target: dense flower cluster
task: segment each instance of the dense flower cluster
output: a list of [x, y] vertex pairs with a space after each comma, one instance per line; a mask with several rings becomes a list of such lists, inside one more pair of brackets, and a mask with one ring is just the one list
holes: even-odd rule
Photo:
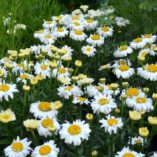
[[[143, 157], [147, 155], [147, 144], [153, 135], [157, 124], [156, 108], [157, 102], [156, 86], [157, 76], [157, 63], [152, 62], [157, 53], [156, 35], [148, 34], [143, 35], [135, 39], [129, 43], [120, 45], [112, 54], [113, 60], [102, 65], [96, 69], [95, 65], [98, 61], [94, 60], [104, 47], [106, 41], [114, 36], [114, 27], [119, 28], [125, 27], [131, 22], [121, 17], [115, 17], [113, 26], [99, 23], [99, 17], [106, 16], [108, 19], [108, 14], [113, 13], [110, 9], [107, 13], [100, 10], [88, 10], [88, 6], [81, 6], [80, 9], [73, 11], [72, 14], [68, 14], [57, 16], [53, 16], [52, 19], [43, 23], [43, 29], [39, 30], [34, 33], [34, 37], [40, 40], [41, 44], [31, 46], [30, 48], [22, 49], [18, 52], [14, 50], [8, 50], [8, 54], [0, 60], [0, 99], [1, 103], [0, 120], [0, 127], [13, 141], [4, 148], [4, 153], [6, 157], [24, 157], [28, 156], [37, 157], [56, 157], [61, 155], [70, 156], [67, 152], [73, 156], [90, 156], [105, 155], [117, 157]], [[116, 76], [116, 80], [108, 83], [104, 73], [104, 78], [91, 77], [86, 68], [90, 62], [94, 69], [112, 73]], [[15, 128], [12, 134], [8, 133], [11, 127]], [[146, 88], [140, 86], [144, 81]]]

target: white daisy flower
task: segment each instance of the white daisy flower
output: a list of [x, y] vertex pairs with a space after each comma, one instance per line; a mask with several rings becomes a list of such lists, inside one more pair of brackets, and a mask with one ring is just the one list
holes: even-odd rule
[[147, 64], [143, 67], [137, 68], [137, 71], [138, 75], [139, 75], [144, 78], [148, 80], [155, 81], [157, 81], [157, 64]]
[[116, 118], [113, 116], [108, 115], [106, 118], [107, 119], [102, 119], [99, 121], [102, 125], [100, 126], [102, 127], [106, 130], [104, 131], [108, 133], [111, 135], [112, 134], [116, 134], [118, 130], [119, 129], [123, 127], [123, 123], [121, 118]]
[[70, 76], [69, 69], [65, 67], [61, 66], [59, 68], [55, 68], [52, 72], [52, 77], [54, 78], [58, 76], [62, 76], [65, 77]]
[[1, 102], [3, 98], [7, 101], [9, 101], [9, 96], [12, 100], [14, 95], [13, 94], [17, 92], [18, 92], [16, 85], [17, 84], [9, 84], [5, 83], [7, 84], [0, 82], [0, 100]]
[[133, 53], [132, 47], [131, 49], [129, 46], [125, 45], [121, 46], [118, 48], [119, 49], [114, 52], [114, 56], [117, 58], [125, 57], [129, 54]]
[[70, 33], [70, 37], [74, 40], [78, 41], [82, 41], [86, 39], [85, 38], [88, 36], [81, 30], [72, 30]]
[[2, 77], [6, 78], [8, 75], [8, 73], [6, 69], [2, 67], [0, 67], [0, 77]]
[[68, 122], [67, 122], [63, 124], [62, 123], [62, 127], [59, 133], [60, 134], [60, 138], [65, 140], [65, 143], [77, 145], [80, 145], [82, 140], [88, 140], [91, 130], [89, 126], [90, 125], [84, 122], [86, 121], [77, 120], [75, 122], [74, 120], [72, 124], [71, 124]]
[[85, 90], [87, 94], [89, 97], [93, 97], [99, 94], [99, 92], [96, 86], [92, 85], [89, 85], [85, 87]]
[[45, 29], [41, 30], [39, 30], [34, 33], [34, 37], [38, 39], [40, 39], [44, 36], [49, 34], [50, 33], [49, 30]]
[[138, 55], [138, 59], [141, 60], [145, 60], [146, 55], [149, 54], [150, 50], [151, 49], [144, 49], [140, 50], [140, 51]]
[[95, 29], [98, 23], [98, 21], [91, 19], [86, 19], [85, 22], [85, 26], [86, 30], [91, 30]]
[[83, 31], [85, 26], [83, 22], [82, 24], [80, 21], [72, 21], [72, 22], [69, 26], [70, 29], [73, 30], [79, 30]]
[[8, 123], [12, 121], [15, 121], [16, 119], [15, 113], [10, 109], [6, 109], [8, 110], [4, 110], [0, 111], [0, 122], [4, 123]]
[[102, 46], [100, 45], [104, 44], [104, 37], [101, 36], [97, 34], [92, 34], [94, 35], [90, 35], [90, 37], [86, 39], [87, 43], [91, 44], [93, 46]]
[[45, 29], [51, 29], [55, 27], [57, 23], [54, 21], [44, 21], [43, 26]]
[[37, 62], [34, 67], [35, 73], [36, 75], [40, 74], [41, 75], [45, 78], [48, 77], [49, 79], [50, 75], [50, 72], [51, 74], [49, 65], [47, 61], [42, 62], [44, 63], [39, 63]]
[[56, 147], [56, 145], [53, 140], [49, 140], [51, 141], [46, 142], [42, 145], [36, 147], [33, 151], [31, 157], [57, 157], [59, 152], [59, 148]]
[[34, 76], [27, 73], [21, 73], [20, 75], [16, 80], [17, 82], [21, 82], [25, 84], [27, 84], [27, 81], [34, 77]]
[[73, 49], [67, 45], [66, 45], [61, 48], [61, 49], [65, 51], [65, 53], [62, 57], [63, 61], [64, 59], [64, 58], [73, 56], [72, 55]]
[[69, 76], [59, 75], [58, 74], [57, 79], [58, 81], [64, 85], [69, 85], [71, 82], [71, 78]]
[[134, 110], [139, 111], [144, 111], [148, 112], [152, 110], [153, 110], [154, 106], [153, 108], [152, 102], [153, 103], [151, 98], [147, 98], [144, 93], [140, 93], [137, 97], [128, 98], [126, 99], [126, 103], [128, 107], [132, 107]]
[[82, 53], [88, 56], [89, 57], [91, 57], [95, 55], [96, 50], [93, 46], [85, 45], [87, 46], [83, 46], [82, 49]]
[[62, 38], [66, 36], [67, 34], [68, 36], [68, 32], [66, 28], [64, 27], [58, 27], [54, 29], [54, 36], [57, 38]]
[[56, 116], [58, 113], [58, 111], [52, 109], [52, 104], [54, 103], [50, 102], [39, 101], [35, 103], [32, 103], [30, 107], [30, 111], [34, 116], [36, 118], [41, 118], [52, 117], [56, 117]]
[[29, 142], [27, 138], [25, 138], [21, 140], [20, 139], [18, 136], [16, 140], [13, 140], [12, 144], [4, 149], [5, 156], [8, 157], [25, 157], [30, 154], [31, 149], [32, 150], [30, 146], [31, 142]]
[[135, 39], [130, 43], [130, 47], [134, 49], [139, 49], [144, 48], [145, 44], [146, 46], [146, 41], [142, 38], [139, 37]]
[[133, 68], [130, 68], [129, 66], [125, 64], [126, 65], [119, 65], [119, 67], [114, 69], [114, 74], [118, 77], [116, 78], [121, 78], [125, 79], [129, 78], [135, 73]]
[[126, 65], [131, 66], [131, 64], [130, 60], [126, 59], [127, 60], [123, 59], [122, 59], [115, 61], [113, 65], [110, 67], [115, 68], [117, 68], [121, 65]]
[[154, 56], [157, 55], [157, 45], [156, 44], [152, 44], [149, 51], [150, 55]]
[[136, 152], [131, 150], [127, 147], [124, 147], [121, 151], [117, 152], [118, 153], [114, 156], [117, 157], [144, 157], [145, 155], [141, 153]]
[[139, 137], [135, 137], [131, 138], [131, 145], [138, 145], [139, 144], [143, 146], [144, 142], [144, 139], [142, 137], [138, 136]]
[[156, 40], [156, 35], [148, 34], [144, 34], [146, 35], [142, 35], [142, 37], [145, 41], [146, 43], [151, 44], [155, 42]]
[[71, 101], [75, 104], [79, 104], [83, 105], [86, 104], [86, 105], [90, 103], [88, 99], [84, 97], [74, 97], [73, 101]]
[[130, 23], [131, 22], [127, 19], [122, 18], [124, 17], [116, 17], [115, 20], [116, 24], [120, 27], [124, 27]]
[[42, 43], [50, 45], [49, 44], [51, 45], [52, 43], [53, 45], [56, 39], [55, 36], [49, 33], [50, 34], [47, 34], [41, 37], [40, 40]]
[[38, 132], [40, 136], [46, 136], [44, 137], [52, 136], [53, 132], [57, 133], [60, 128], [60, 126], [57, 120], [55, 119], [57, 118], [50, 118], [46, 117], [48, 118], [44, 118], [40, 120], [37, 128]]
[[93, 102], [92, 100], [91, 106], [93, 110], [94, 113], [102, 113], [106, 114], [110, 113], [113, 109], [117, 107], [116, 102], [115, 104], [114, 100], [111, 95], [105, 95], [104, 93], [104, 95], [100, 93], [99, 95], [95, 96]]
[[113, 34], [113, 28], [108, 26], [105, 26], [98, 28], [97, 32], [99, 32], [97, 33], [106, 38], [107, 37], [111, 37]]
[[86, 78], [79, 79], [77, 82], [79, 86], [88, 85], [86, 84], [90, 84], [95, 81], [94, 80], [93, 78], [85, 77]]
[[71, 85], [67, 86], [62, 86], [58, 88], [58, 94], [61, 98], [62, 97], [66, 99], [69, 99], [70, 97], [71, 96], [75, 96], [73, 97], [78, 96], [84, 95], [83, 94], [83, 93], [81, 89], [80, 88], [80, 87], [73, 85], [69, 86]]

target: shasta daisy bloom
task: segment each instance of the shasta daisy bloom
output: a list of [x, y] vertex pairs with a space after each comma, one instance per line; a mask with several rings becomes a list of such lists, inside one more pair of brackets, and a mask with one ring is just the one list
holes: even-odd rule
[[58, 113], [58, 111], [52, 109], [52, 107], [53, 103], [51, 102], [37, 101], [39, 102], [33, 103], [32, 103], [30, 107], [30, 111], [34, 116], [35, 118], [39, 118], [52, 117], [56, 117], [56, 116]]
[[113, 34], [113, 28], [108, 26], [105, 26], [98, 28], [97, 32], [99, 32], [97, 33], [106, 38], [107, 37], [111, 37]]
[[55, 78], [57, 76], [61, 76], [66, 77], [70, 75], [69, 70], [68, 68], [61, 66], [59, 68], [55, 68], [52, 72], [52, 77]]
[[126, 59], [120, 59], [116, 61], [113, 63], [115, 64], [108, 66], [113, 68], [117, 68], [121, 65], [126, 65], [131, 66], [131, 64], [130, 60]]
[[103, 37], [98, 34], [92, 34], [94, 35], [90, 35], [90, 37], [86, 39], [87, 43], [92, 45], [93, 46], [102, 46], [100, 45], [104, 44], [104, 37]]
[[144, 143], [144, 139], [142, 137], [138, 136], [139, 137], [135, 137], [131, 138], [131, 143], [129, 144], [134, 145], [142, 145], [142, 147]]
[[105, 95], [104, 93], [104, 95], [100, 93], [100, 95], [99, 93], [96, 97], [95, 95], [93, 102], [92, 100], [91, 106], [93, 110], [94, 113], [102, 113], [106, 114], [110, 113], [113, 109], [117, 107], [116, 102], [115, 104], [114, 100], [111, 95]]
[[55, 27], [56, 26], [56, 22], [54, 20], [52, 21], [44, 21], [43, 26], [43, 27], [47, 29], [51, 29]]
[[62, 59], [66, 58], [67, 57], [71, 57], [72, 55], [73, 49], [67, 45], [63, 46], [62, 49], [63, 51], [64, 49], [65, 53], [62, 57]]
[[117, 152], [118, 153], [114, 156], [117, 157], [144, 157], [145, 155], [141, 153], [140, 153], [130, 150], [130, 148], [126, 147], [124, 147], [121, 151]]
[[132, 49], [137, 49], [144, 48], [145, 44], [146, 46], [146, 41], [142, 38], [139, 37], [135, 39], [130, 43], [130, 47], [134, 48]]
[[153, 103], [151, 98], [147, 98], [144, 93], [140, 93], [137, 97], [128, 98], [126, 99], [126, 103], [128, 107], [132, 107], [134, 110], [139, 111], [143, 111], [150, 112], [154, 108], [152, 104]]
[[68, 36], [68, 32], [66, 28], [64, 27], [57, 27], [59, 28], [55, 28], [54, 31], [54, 36], [57, 38], [62, 38], [66, 36], [67, 34]]
[[27, 138], [25, 138], [21, 140], [20, 139], [18, 136], [16, 140], [13, 140], [12, 144], [4, 149], [5, 156], [8, 157], [25, 157], [30, 154], [31, 149], [32, 150], [30, 146], [31, 142], [29, 142]]
[[50, 77], [50, 69], [49, 65], [47, 61], [42, 62], [44, 63], [39, 63], [37, 62], [34, 67], [35, 73], [35, 74], [39, 75], [37, 74], [41, 74], [44, 78], [49, 77]]
[[7, 84], [0, 82], [0, 100], [1, 102], [3, 98], [7, 101], [9, 101], [9, 96], [12, 100], [14, 95], [13, 94], [17, 92], [18, 92], [16, 85], [17, 84], [11, 84], [5, 83]]
[[70, 37], [75, 40], [77, 41], [81, 41], [86, 40], [84, 39], [88, 36], [81, 30], [72, 30], [70, 33]]
[[88, 99], [84, 97], [74, 97], [73, 102], [75, 104], [82, 104], [80, 105], [86, 104], [86, 105], [90, 103]]
[[137, 71], [138, 75], [139, 75], [144, 78], [148, 80], [155, 81], [157, 81], [157, 64], [147, 64], [143, 67], [137, 68]]
[[89, 97], [93, 97], [99, 94], [99, 92], [96, 86], [92, 85], [89, 85], [85, 87], [85, 90], [87, 94]]
[[69, 26], [70, 29], [73, 30], [84, 30], [84, 24], [83, 24], [79, 21], [73, 21]]
[[19, 77], [15, 80], [17, 80], [17, 82], [21, 82], [25, 84], [27, 84], [27, 81], [32, 78], [33, 78], [33, 75], [31, 75], [27, 73], [21, 73]]
[[14, 113], [11, 109], [9, 109], [5, 110], [3, 112], [3, 109], [0, 113], [0, 122], [5, 123], [12, 122], [10, 121], [15, 121], [16, 119], [16, 117]]
[[132, 47], [131, 49], [129, 46], [125, 45], [122, 46], [121, 45], [118, 49], [118, 50], [115, 51], [114, 56], [117, 58], [125, 57], [129, 54], [133, 53]]
[[82, 53], [88, 56], [89, 57], [91, 57], [95, 55], [96, 50], [93, 46], [85, 45], [87, 46], [83, 46], [82, 49]]
[[39, 121], [39, 124], [37, 128], [38, 132], [40, 136], [46, 136], [44, 137], [52, 136], [53, 131], [54, 132], [57, 133], [60, 128], [60, 126], [56, 119], [55, 118], [51, 118], [47, 117], [48, 118], [44, 118]]
[[142, 35], [142, 37], [145, 41], [146, 43], [151, 44], [155, 42], [156, 40], [156, 35], [148, 34], [144, 34], [146, 35]]
[[36, 147], [33, 151], [31, 157], [57, 157], [59, 152], [59, 148], [56, 147], [56, 145], [53, 140], [49, 140], [51, 141], [46, 142], [42, 145]]
[[43, 30], [39, 30], [34, 33], [34, 37], [38, 39], [40, 39], [44, 36], [50, 33], [49, 30], [45, 29], [41, 29]]
[[87, 30], [91, 30], [95, 29], [98, 23], [99, 22], [93, 19], [86, 19], [85, 22], [85, 27]]
[[85, 77], [86, 78], [79, 79], [77, 82], [79, 86], [88, 85], [86, 84], [90, 84], [95, 81], [94, 80], [93, 78]]
[[108, 133], [111, 135], [112, 134], [116, 134], [118, 130], [119, 129], [123, 127], [123, 123], [121, 118], [117, 118], [113, 116], [108, 115], [106, 118], [107, 119], [103, 119], [99, 121], [102, 125], [100, 126], [102, 127], [106, 130], [104, 131]]
[[119, 65], [119, 67], [114, 69], [114, 74], [118, 77], [116, 78], [121, 78], [125, 79], [129, 78], [135, 73], [133, 68], [131, 68], [127, 65]]
[[33, 130], [37, 128], [39, 123], [39, 121], [35, 119], [28, 119], [24, 121], [23, 120], [23, 125], [27, 128], [28, 132], [30, 130]]
[[130, 23], [131, 22], [127, 19], [122, 18], [124, 17], [116, 17], [115, 20], [116, 24], [120, 27], [124, 27]]
[[58, 74], [57, 79], [61, 84], [65, 85], [69, 85], [71, 82], [71, 78], [69, 76], [59, 75]]
[[63, 124], [62, 123], [62, 127], [60, 131], [59, 130], [60, 138], [65, 140], [65, 143], [77, 145], [80, 145], [83, 139], [84, 140], [88, 140], [91, 130], [89, 126], [90, 125], [84, 122], [86, 121], [76, 120], [75, 122], [74, 120], [72, 124], [68, 122], [67, 122]]
[[70, 85], [68, 86], [60, 86], [58, 89], [58, 94], [61, 98], [62, 97], [66, 99], [69, 99], [70, 96], [79, 96], [83, 95], [83, 93], [81, 89], [79, 89], [81, 88], [75, 85]]
[[40, 39], [41, 42], [45, 44], [53, 44], [54, 43], [56, 39], [54, 35], [50, 34], [45, 34], [47, 35], [42, 36]]

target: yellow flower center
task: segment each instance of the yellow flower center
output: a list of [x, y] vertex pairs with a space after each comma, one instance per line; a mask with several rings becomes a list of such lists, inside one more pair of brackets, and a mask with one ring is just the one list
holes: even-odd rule
[[126, 45], [122, 45], [124, 46], [120, 46], [119, 49], [120, 51], [124, 51], [128, 49], [128, 46]]
[[145, 33], [144, 38], [151, 38], [153, 36], [150, 34], [146, 34]]
[[69, 126], [68, 131], [70, 135], [77, 135], [81, 133], [81, 127], [79, 125], [71, 124], [73, 125]]
[[138, 97], [137, 99], [136, 97], [136, 102], [139, 103], [145, 103], [147, 100], [147, 98]]
[[87, 19], [87, 21], [86, 19], [87, 23], [93, 23], [95, 21], [92, 19]]
[[43, 70], [46, 70], [48, 67], [48, 65], [44, 65], [46, 64], [42, 65], [39, 67]]
[[125, 71], [129, 70], [129, 66], [125, 65], [120, 65], [119, 68], [119, 70], [124, 71]]
[[23, 150], [24, 148], [23, 144], [20, 142], [14, 142], [11, 146], [12, 150], [15, 152], [19, 152]]
[[58, 72], [61, 73], [65, 73], [66, 71], [66, 69], [64, 68], [59, 68]]
[[0, 85], [0, 91], [4, 92], [9, 91], [10, 87], [8, 85], [4, 84], [2, 85]]
[[76, 30], [73, 32], [77, 35], [82, 35], [84, 33], [80, 30]]
[[81, 102], [86, 100], [86, 98], [82, 97], [78, 97], [78, 100], [81, 101]]
[[139, 139], [135, 140], [136, 145], [137, 144], [140, 144], [142, 142], [140, 141], [142, 140]]
[[125, 153], [125, 155], [124, 153], [122, 157], [135, 157], [135, 155], [131, 153]]
[[40, 155], [44, 156], [45, 155], [49, 155], [47, 154], [51, 153], [52, 149], [49, 145], [43, 145], [45, 146], [41, 146], [39, 150]]
[[70, 91], [73, 89], [73, 86], [68, 86], [64, 88], [65, 90]]
[[100, 40], [100, 35], [95, 35], [97, 34], [91, 36], [92, 41], [93, 40]]
[[49, 102], [40, 102], [40, 104], [38, 106], [39, 110], [43, 111], [44, 112], [50, 111], [51, 109], [51, 103]]
[[46, 21], [47, 24], [52, 24], [52, 21]]
[[109, 31], [109, 27], [107, 26], [105, 26], [101, 28], [101, 31], [108, 32]]
[[76, 26], [80, 26], [80, 23], [78, 22], [74, 22], [72, 23]]
[[118, 124], [118, 120], [114, 118], [109, 119], [107, 121], [108, 125], [112, 126]]
[[54, 121], [52, 119], [48, 118], [47, 118], [43, 120], [42, 119], [41, 125], [42, 123], [42, 126], [46, 128], [54, 126]]
[[134, 42], [138, 43], [142, 41], [142, 38], [137, 38], [133, 40]]
[[135, 88], [131, 88], [127, 90], [127, 96], [133, 97], [131, 96], [137, 96], [139, 93], [139, 89]]
[[10, 115], [6, 113], [7, 114], [3, 114], [2, 117], [2, 118], [6, 120], [10, 120], [11, 119], [11, 115]]
[[90, 52], [92, 49], [90, 47], [86, 47], [85, 51], [86, 50], [88, 52]]
[[50, 35], [46, 35], [45, 38], [50, 39], [51, 39], [52, 36]]
[[99, 99], [98, 103], [101, 105], [105, 105], [109, 103], [109, 100], [106, 98], [103, 98]]
[[22, 79], [28, 79], [29, 77], [29, 75], [25, 74], [24, 74], [19, 77]]
[[153, 73], [157, 72], [157, 65], [155, 64], [151, 64], [146, 66], [146, 70]]
[[64, 28], [62, 27], [60, 28], [59, 29], [58, 27], [57, 32], [64, 32]]

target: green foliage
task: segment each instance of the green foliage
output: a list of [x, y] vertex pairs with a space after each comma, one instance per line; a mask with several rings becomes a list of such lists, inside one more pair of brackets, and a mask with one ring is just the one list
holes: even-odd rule
[[[29, 46], [36, 42], [35, 40], [34, 42], [33, 35], [34, 31], [39, 29], [40, 28], [42, 24], [44, 19], [50, 19], [52, 15], [57, 15], [66, 9], [65, 8], [62, 4], [60, 4], [58, 0], [1, 0], [0, 3], [0, 28], [1, 32], [0, 39], [0, 55], [1, 55], [7, 51], [5, 50], [11, 49], [15, 49], [24, 48]], [[19, 30], [16, 34], [15, 36], [13, 33], [13, 29], [16, 23], [20, 23], [25, 24], [27, 28], [26, 29], [28, 30]], [[11, 16], [11, 21], [8, 27], [4, 26], [3, 20], [9, 16], [11, 13], [10, 18]], [[12, 33], [8, 34], [7, 33], [7, 29]]]

